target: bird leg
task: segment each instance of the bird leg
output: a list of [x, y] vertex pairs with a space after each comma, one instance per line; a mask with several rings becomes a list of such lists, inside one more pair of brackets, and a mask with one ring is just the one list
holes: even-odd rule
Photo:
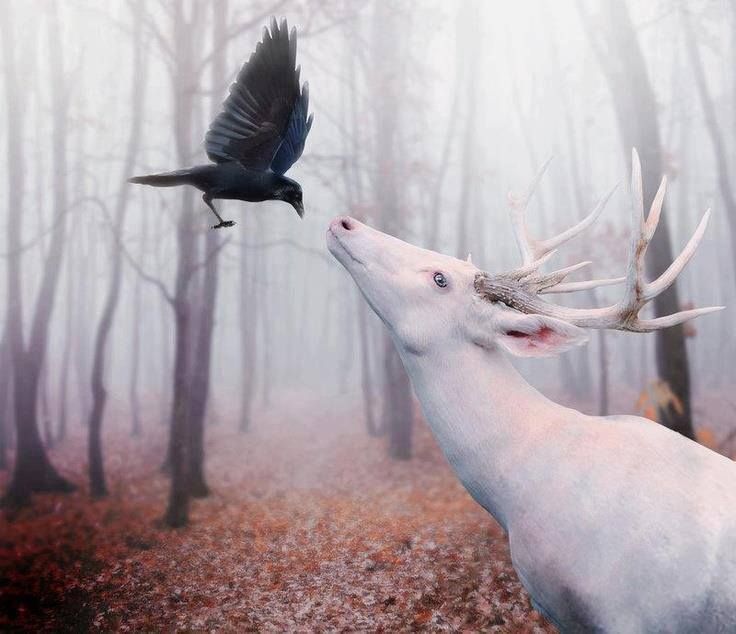
[[203, 200], [205, 203], [215, 215], [219, 221], [217, 225], [212, 226], [213, 229], [223, 228], [227, 227], [231, 227], [235, 225], [235, 222], [231, 220], [225, 221], [219, 214], [215, 208], [211, 197], [207, 194], [203, 194]]

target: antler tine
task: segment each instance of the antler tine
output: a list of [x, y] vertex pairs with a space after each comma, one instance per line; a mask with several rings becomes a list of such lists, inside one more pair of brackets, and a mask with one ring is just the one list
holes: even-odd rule
[[538, 294], [545, 289], [558, 285], [571, 273], [590, 264], [590, 261], [585, 261], [548, 273], [533, 273], [522, 279], [523, 283], [527, 289]]
[[536, 240], [529, 233], [526, 221], [526, 213], [528, 205], [533, 197], [542, 178], [551, 162], [551, 156], [542, 166], [535, 176], [530, 185], [525, 196], [520, 200], [514, 200], [510, 195], [511, 207], [510, 214], [516, 242], [522, 257], [522, 268], [526, 269], [530, 267], [534, 270], [538, 269], [546, 260], [546, 256], [554, 251], [560, 246], [578, 235], [594, 223], [598, 218], [616, 189], [617, 185], [612, 188], [598, 203], [592, 211], [578, 223], [559, 234], [545, 240]]
[[510, 194], [509, 196], [511, 203], [510, 215], [515, 238], [522, 258], [522, 265], [526, 266], [531, 264], [538, 260], [552, 249], [540, 253], [536, 245], [540, 244], [529, 235], [526, 220], [526, 211], [529, 203], [536, 191], [538, 185], [552, 160], [551, 156], [543, 164], [529, 185], [526, 195], [519, 201], [513, 201]]
[[698, 226], [685, 247], [680, 254], [658, 278], [645, 286], [643, 297], [644, 301], [649, 301], [663, 292], [671, 285], [693, 256], [694, 255], [707, 227], [711, 213], [709, 208], [704, 214]]
[[685, 310], [667, 316], [646, 320], [637, 320], [635, 323], [636, 327], [635, 332], [650, 332], [677, 325], [696, 318], [703, 315], [723, 310], [726, 306], [715, 306]]
[[650, 211], [645, 221], [646, 231], [646, 237], [648, 241], [651, 241], [658, 225], [666, 191], [667, 183], [667, 178], [665, 174], [662, 178], [659, 186], [650, 208]]
[[601, 214], [609, 200], [618, 187], [617, 183], [598, 203], [592, 211], [584, 218], [576, 224], [556, 236], [540, 242], [538, 248], [543, 251], [549, 251], [557, 248], [583, 232], [596, 221]]
[[540, 291], [540, 294], [563, 293], [568, 293], [582, 291], [600, 287], [621, 284], [626, 280], [626, 277], [619, 277], [617, 278], [608, 278], [596, 280], [591, 280], [575, 282], [562, 283], [550, 288], [547, 288]]
[[584, 261], [556, 270], [545, 275], [545, 277], [559, 277], [560, 281], [561, 281], [569, 274], [575, 271], [590, 265], [593, 261]]
[[540, 268], [550, 259], [556, 254], [556, 251], [552, 251], [540, 257], [540, 258], [504, 274], [508, 278], [519, 280], [526, 278], [537, 271]]
[[620, 312], [629, 319], [635, 319], [638, 311], [643, 305], [640, 301], [643, 296], [643, 284], [645, 255], [649, 241], [644, 214], [642, 171], [638, 153], [634, 147], [632, 153], [631, 200], [631, 225], [629, 257], [624, 295], [619, 304]]
[[544, 274], [537, 275], [538, 279], [537, 285], [540, 290], [558, 285], [571, 273], [592, 264], [592, 261], [584, 261]]
[[644, 221], [643, 188], [643, 184], [640, 159], [636, 148], [632, 148], [632, 166], [631, 185], [632, 207], [632, 226], [643, 225]]

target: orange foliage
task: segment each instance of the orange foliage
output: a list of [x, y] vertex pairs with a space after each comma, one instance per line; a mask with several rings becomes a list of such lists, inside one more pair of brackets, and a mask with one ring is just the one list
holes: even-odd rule
[[672, 407], [680, 416], [684, 410], [682, 401], [671, 389], [668, 383], [659, 379], [650, 382], [647, 386], [640, 394], [636, 403], [636, 411], [644, 417], [658, 423], [658, 409], [665, 409]]
[[[327, 433], [322, 413], [316, 413], [313, 423], [304, 426], [263, 419], [249, 435], [227, 434], [224, 423], [208, 430], [208, 472], [213, 496], [193, 504], [191, 527], [173, 532], [159, 525], [169, 483], [158, 471], [165, 445], [163, 437], [134, 440], [124, 435], [106, 435], [106, 452], [112, 496], [92, 503], [83, 491], [67, 496], [39, 496], [31, 508], [3, 520], [0, 544], [0, 629], [172, 631], [176, 630], [291, 631], [448, 629], [474, 631], [554, 632], [532, 608], [510, 564], [507, 542], [499, 527], [463, 491], [422, 425], [413, 461], [396, 463], [386, 458], [382, 440], [372, 440], [353, 422], [353, 432]], [[82, 482], [84, 446], [80, 438], [53, 452], [54, 461], [77, 482]], [[304, 420], [296, 411], [283, 421]], [[344, 412], [344, 420], [356, 420], [353, 412]]]
[[697, 441], [701, 444], [715, 451], [719, 450], [719, 444], [713, 431], [713, 430], [708, 427], [700, 427], [696, 433]]

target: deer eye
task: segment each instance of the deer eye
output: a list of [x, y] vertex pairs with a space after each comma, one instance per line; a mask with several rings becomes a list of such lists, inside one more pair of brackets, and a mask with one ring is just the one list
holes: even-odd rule
[[442, 273], [438, 272], [436, 272], [433, 277], [434, 281], [435, 282], [437, 286], [442, 288], [446, 287], [448, 283], [446, 278]]

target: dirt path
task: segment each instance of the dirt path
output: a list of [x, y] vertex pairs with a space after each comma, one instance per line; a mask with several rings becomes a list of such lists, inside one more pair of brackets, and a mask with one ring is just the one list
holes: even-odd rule
[[[127, 630], [402, 631], [419, 629], [515, 632], [552, 632], [531, 609], [509, 562], [507, 544], [499, 528], [458, 485], [425, 428], [420, 427], [415, 459], [405, 464], [386, 460], [381, 441], [367, 439], [347, 407], [332, 403], [329, 421], [323, 404], [302, 404], [263, 415], [255, 432], [236, 435], [224, 423], [209, 430], [207, 473], [214, 495], [193, 504], [191, 528], [167, 532], [157, 524], [164, 505], [167, 481], [158, 471], [165, 445], [162, 430], [135, 441], [124, 435], [108, 435], [106, 445], [112, 497], [91, 503], [84, 491], [67, 497], [39, 497], [33, 509], [0, 521], [0, 627], [35, 630]], [[82, 482], [84, 447], [80, 437], [54, 452], [54, 461], [77, 481]]]

